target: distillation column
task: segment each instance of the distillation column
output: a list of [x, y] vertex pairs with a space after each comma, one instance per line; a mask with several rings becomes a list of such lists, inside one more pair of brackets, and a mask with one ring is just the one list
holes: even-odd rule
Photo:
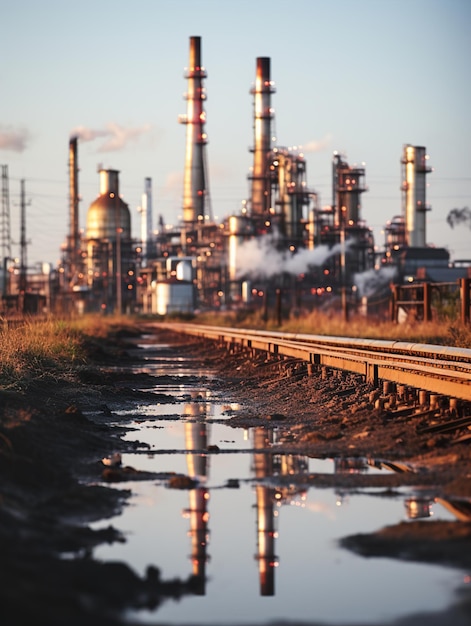
[[406, 242], [409, 247], [426, 247], [426, 212], [428, 208], [426, 204], [426, 174], [430, 172], [431, 168], [427, 166], [427, 162], [428, 156], [424, 147], [405, 145], [404, 148], [402, 161], [403, 169], [403, 183], [402, 187], [404, 194], [404, 208], [406, 232]]
[[283, 223], [283, 229], [288, 243], [293, 244], [297, 244], [301, 243], [303, 234], [303, 207], [309, 204], [309, 198], [307, 192], [305, 176], [306, 172], [306, 165], [303, 155], [292, 154], [285, 150], [277, 150], [274, 161], [278, 175], [279, 197], [278, 203], [280, 204]]
[[188, 91], [186, 95], [187, 105], [187, 114], [179, 117], [179, 122], [186, 125], [186, 143], [183, 196], [183, 219], [185, 223], [191, 224], [204, 222], [208, 210], [206, 205], [209, 201], [206, 183], [205, 166], [205, 148], [207, 141], [207, 136], [204, 131], [205, 117], [203, 103], [206, 98], [205, 90], [203, 86], [203, 80], [207, 75], [201, 64], [201, 37], [190, 37], [190, 46], [189, 67], [185, 76], [188, 80]]
[[255, 85], [251, 92], [254, 96], [254, 128], [253, 169], [249, 178], [252, 182], [251, 189], [251, 210], [253, 215], [263, 216], [268, 212], [270, 199], [270, 180], [268, 162], [271, 145], [271, 121], [273, 114], [271, 107], [271, 94], [275, 91], [273, 83], [270, 79], [270, 58], [260, 56], [257, 60]]
[[333, 199], [335, 227], [340, 228], [357, 225], [361, 218], [361, 194], [367, 190], [364, 181], [365, 173], [365, 169], [361, 167], [351, 167], [338, 153], [334, 153], [333, 166]]

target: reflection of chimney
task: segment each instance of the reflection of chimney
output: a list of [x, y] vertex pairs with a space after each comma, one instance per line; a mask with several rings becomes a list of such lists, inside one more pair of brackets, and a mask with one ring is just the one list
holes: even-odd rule
[[205, 595], [207, 548], [208, 536], [209, 532], [208, 527], [209, 513], [207, 510], [207, 503], [209, 499], [209, 493], [207, 489], [201, 488], [191, 489], [189, 494], [190, 504], [189, 515], [190, 513], [190, 521], [192, 572], [198, 581], [197, 591], [197, 595]]
[[69, 249], [72, 277], [77, 269], [79, 244], [79, 205], [78, 182], [78, 168], [77, 145], [78, 140], [76, 136], [69, 139], [69, 222]]
[[251, 196], [251, 210], [254, 215], [263, 215], [269, 210], [270, 196], [270, 180], [268, 166], [268, 160], [271, 144], [271, 121], [272, 117], [271, 102], [271, 94], [275, 92], [270, 77], [270, 58], [260, 57], [257, 61], [255, 87], [250, 91], [254, 96], [254, 126], [253, 171], [249, 177], [252, 181]]
[[[209, 513], [206, 508], [210, 496], [209, 491], [205, 488], [198, 487], [189, 491], [189, 508], [191, 543], [192, 548], [191, 552], [192, 570], [199, 583], [197, 590], [197, 595], [205, 595], [206, 571]], [[188, 475], [199, 480], [207, 478], [208, 469], [207, 455], [203, 452], [207, 449], [207, 424], [188, 422], [185, 426], [185, 443], [187, 451], [198, 451], [194, 454], [187, 454]]]
[[205, 164], [205, 146], [207, 142], [204, 130], [205, 116], [203, 105], [206, 95], [203, 86], [203, 80], [207, 75], [201, 64], [201, 37], [190, 37], [190, 46], [189, 66], [186, 75], [188, 82], [188, 91], [186, 95], [187, 103], [187, 114], [179, 117], [180, 123], [186, 124], [186, 145], [183, 198], [183, 220], [188, 223], [203, 222], [208, 209], [206, 205], [208, 200], [206, 184]]
[[[258, 552], [257, 557], [259, 564], [260, 592], [261, 596], [275, 596], [274, 585], [274, 569], [277, 561], [274, 551], [274, 546], [276, 533], [275, 528], [275, 518], [273, 506], [275, 490], [259, 484], [256, 488], [257, 508], [257, 540]], [[254, 466], [256, 478], [262, 479], [273, 474], [272, 454], [254, 453]], [[254, 430], [254, 449], [267, 448], [267, 432], [262, 427]], [[268, 444], [272, 443], [268, 439]]]

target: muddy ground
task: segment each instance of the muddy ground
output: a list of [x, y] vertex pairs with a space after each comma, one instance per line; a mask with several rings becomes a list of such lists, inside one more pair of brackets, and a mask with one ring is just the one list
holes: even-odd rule
[[[138, 393], [135, 389], [151, 383], [145, 376], [107, 372], [106, 364], [129, 363], [130, 333], [118, 333], [112, 340], [89, 343], [89, 365], [79, 368], [74, 381], [57, 380], [55, 376], [39, 378], [21, 392], [0, 389], [0, 610], [2, 626], [123, 625], [123, 612], [130, 607], [157, 608], [163, 600], [197, 592], [197, 580], [163, 580], [155, 567], [142, 579], [124, 564], [96, 562], [90, 555], [95, 544], [125, 540], [114, 528], [94, 532], [88, 525], [91, 521], [109, 518], [127, 504], [126, 478], [149, 480], [155, 476], [102, 466], [101, 459], [113, 452], [126, 451], [134, 444], [122, 441], [123, 429], [109, 424], [110, 406], [135, 401]], [[374, 485], [389, 493], [407, 484], [442, 500], [454, 513], [457, 521], [447, 522], [417, 520], [385, 528], [374, 534], [345, 537], [343, 546], [367, 557], [383, 556], [442, 564], [471, 571], [471, 440], [466, 418], [471, 415], [468, 405], [450, 409], [446, 401], [433, 413], [428, 406], [419, 406], [412, 393], [407, 399], [393, 389], [373, 388], [357, 377], [324, 370], [308, 372], [306, 365], [290, 359], [276, 360], [220, 347], [152, 328], [160, 341], [171, 344], [171, 355], [190, 354], [196, 364], [213, 368], [217, 375], [209, 384], [229, 402], [238, 402], [243, 407], [230, 418], [236, 426], [277, 426], [283, 450], [319, 457], [365, 458], [388, 469], [381, 474], [353, 473], [302, 476], [302, 481], [357, 491]], [[457, 626], [471, 623], [471, 591], [445, 613], [417, 615], [395, 622], [399, 626], [453, 624]], [[106, 482], [120, 481], [120, 490], [106, 487]], [[92, 408], [94, 419], [84, 415]]]

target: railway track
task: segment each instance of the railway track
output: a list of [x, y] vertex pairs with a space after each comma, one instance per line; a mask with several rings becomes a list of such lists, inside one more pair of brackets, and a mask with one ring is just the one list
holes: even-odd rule
[[338, 337], [232, 328], [182, 323], [158, 324], [173, 331], [203, 338], [232, 346], [236, 345], [277, 355], [298, 358], [314, 366], [328, 367], [355, 373], [364, 376], [366, 380], [376, 385], [381, 381], [388, 381], [437, 394], [471, 402], [471, 349], [404, 342]]

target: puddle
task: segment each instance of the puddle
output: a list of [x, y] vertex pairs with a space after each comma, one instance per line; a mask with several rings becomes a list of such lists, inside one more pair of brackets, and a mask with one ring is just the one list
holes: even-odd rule
[[[391, 620], [422, 611], [439, 611], [451, 604], [455, 591], [463, 586], [464, 574], [456, 570], [379, 558], [364, 559], [338, 546], [338, 539], [351, 534], [372, 532], [388, 525], [419, 518], [455, 519], [452, 513], [433, 499], [403, 488], [393, 497], [379, 496], [378, 490], [364, 489], [359, 493], [302, 485], [302, 481], [287, 480], [291, 474], [389, 471], [383, 463], [366, 459], [315, 459], [278, 450], [282, 430], [231, 428], [226, 419], [239, 410], [238, 405], [222, 404], [196, 381], [194, 370], [187, 400], [168, 404], [139, 403], [131, 410], [116, 411], [120, 424], [128, 423], [131, 428], [125, 438], [147, 445], [122, 457], [123, 464], [155, 473], [177, 472], [197, 478], [197, 488], [190, 490], [169, 489], [163, 480], [124, 483], [124, 488], [134, 491], [129, 504], [119, 517], [92, 525], [97, 528], [112, 524], [125, 535], [127, 542], [95, 548], [94, 557], [103, 560], [124, 560], [142, 576], [148, 565], [158, 566], [164, 579], [198, 576], [201, 581], [200, 594], [166, 602], [156, 611], [129, 612], [129, 617], [142, 623], [189, 624], [264, 624], [274, 621], [316, 621], [324, 623], [357, 624]], [[152, 371], [175, 375], [174, 364], [158, 362]], [[158, 391], [173, 393], [167, 386]]]

